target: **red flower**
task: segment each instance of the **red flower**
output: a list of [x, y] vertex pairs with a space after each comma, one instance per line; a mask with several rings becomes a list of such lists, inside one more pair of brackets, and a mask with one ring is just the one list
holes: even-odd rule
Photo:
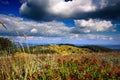
[[73, 61], [72, 57], [70, 61], [73, 62], [74, 60]]
[[116, 76], [120, 76], [120, 70], [116, 71], [115, 72]]
[[48, 76], [50, 77], [48, 78], [53, 79], [54, 77], [54, 75], [52, 74]]
[[50, 65], [49, 64], [45, 64], [44, 67], [48, 69], [50, 68]]
[[74, 75], [70, 75], [71, 80], [78, 80]]
[[59, 64], [61, 61], [60, 57], [57, 61]]
[[79, 65], [77, 68], [79, 68], [77, 69], [83, 71], [84, 69], [85, 68]]
[[78, 80], [76, 77], [72, 77], [71, 80]]
[[111, 76], [115, 74], [114, 71], [110, 71], [107, 73]]
[[85, 74], [84, 75], [85, 78], [90, 78], [89, 74], [87, 73]]
[[82, 64], [81, 60], [74, 60], [74, 61], [76, 64], [81, 65]]

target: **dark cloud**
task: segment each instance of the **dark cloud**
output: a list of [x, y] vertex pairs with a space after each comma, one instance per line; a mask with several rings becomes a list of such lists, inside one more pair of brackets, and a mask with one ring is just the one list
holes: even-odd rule
[[65, 0], [65, 2], [71, 1], [73, 0]]
[[[43, 19], [46, 16], [46, 13], [44, 9], [45, 9], [46, 6], [45, 6], [47, 4], [46, 1], [42, 1], [40, 4], [35, 4], [38, 3], [38, 2], [35, 1], [31, 1], [31, 2], [28, 1], [29, 2], [23, 3], [23, 8], [24, 8], [24, 10], [23, 9], [20, 10], [20, 13], [24, 16], [28, 17], [28, 18], [36, 19], [37, 21], [38, 19]], [[25, 11], [24, 11], [25, 10]]]
[[24, 3], [23, 4], [20, 9], [20, 12], [22, 16], [23, 16], [37, 20], [47, 20], [64, 19], [83, 19], [96, 18], [109, 19], [113, 19], [115, 20], [119, 18], [120, 14], [120, 0], [85, 0], [87, 1], [79, 0], [80, 1], [76, 0], [72, 0], [74, 1], [69, 0], [65, 0], [66, 2], [62, 1], [64, 2], [57, 0], [30, 0]]
[[117, 4], [103, 8], [104, 9], [98, 9], [98, 10], [93, 12], [87, 13], [87, 17], [96, 18], [110, 19], [112, 19], [117, 20], [120, 16], [120, 0]]
[[[36, 0], [32, 1], [34, 0], [30, 0], [22, 4], [21, 8], [20, 9], [20, 14], [23, 16], [37, 20], [46, 20], [65, 19], [73, 18], [76, 16], [73, 16], [77, 14], [75, 13], [81, 12], [79, 13], [87, 12], [93, 10], [94, 10], [95, 7], [92, 4], [91, 6], [91, 1], [87, 0], [88, 1], [87, 5], [85, 2], [87, 1], [83, 1], [81, 0], [80, 3], [78, 0], [70, 1], [67, 2], [58, 0]], [[81, 8], [79, 10], [78, 7], [80, 7]], [[79, 6], [79, 2], [80, 4], [80, 6]], [[82, 5], [83, 3], [83, 6], [81, 6]]]

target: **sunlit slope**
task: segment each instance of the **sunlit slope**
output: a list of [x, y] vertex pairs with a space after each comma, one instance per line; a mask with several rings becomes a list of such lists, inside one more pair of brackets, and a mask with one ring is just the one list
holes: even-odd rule
[[[48, 54], [46, 53], [55, 54], [53, 53], [60, 54], [67, 54], [76, 53], [81, 54], [91, 52], [91, 50], [86, 48], [80, 48], [75, 46], [67, 45], [61, 45], [49, 44], [51, 45], [46, 45], [42, 46], [41, 44], [41, 46], [37, 46], [31, 47], [29, 49], [31, 53], [43, 53]], [[26, 53], [28, 50], [26, 47], [25, 49]]]
[[[53, 53], [60, 54], [71, 54], [72, 53], [83, 54], [97, 52], [110, 52], [114, 50], [107, 48], [99, 46], [83, 46], [81, 47], [73, 45], [65, 44], [58, 45], [54, 44], [49, 44], [51, 45], [46, 45], [42, 46], [44, 45], [38, 46], [29, 47], [29, 52], [34, 53], [43, 53], [48, 54], [46, 53], [55, 54]], [[26, 53], [28, 50], [28, 48], [25, 48]]]

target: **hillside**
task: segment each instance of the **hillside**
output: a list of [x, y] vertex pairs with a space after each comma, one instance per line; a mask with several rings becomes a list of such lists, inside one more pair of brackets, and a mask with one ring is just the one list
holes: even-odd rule
[[32, 46], [28, 48], [28, 47], [25, 48], [25, 52], [29, 53], [29, 52], [37, 54], [42, 53], [48, 54], [46, 53], [52, 54], [56, 53], [57, 54], [69, 54], [73, 53], [82, 54], [86, 53], [101, 52], [113, 52], [113, 50], [105, 47], [99, 46], [91, 46], [93, 45], [89, 46], [77, 46], [69, 44], [58, 44], [60, 45], [54, 44], [51, 44], [47, 45], [42, 45], [36, 46]]
[[[44, 45], [38, 46], [34, 46], [29, 48], [30, 52], [33, 53], [47, 53], [45, 54], [49, 53], [53, 53], [52, 54], [56, 53], [59, 54], [66, 54], [77, 53], [81, 53], [79, 54], [83, 53], [87, 53], [92, 51], [91, 50], [86, 48], [80, 48], [75, 46], [67, 45], [61, 45], [49, 44], [51, 45], [46, 45], [42, 46]], [[25, 51], [28, 51], [28, 48], [25, 48]]]
[[85, 48], [89, 49], [94, 52], [114, 52], [114, 50], [106, 47], [94, 45], [89, 45], [85, 46], [81, 46], [80, 48]]

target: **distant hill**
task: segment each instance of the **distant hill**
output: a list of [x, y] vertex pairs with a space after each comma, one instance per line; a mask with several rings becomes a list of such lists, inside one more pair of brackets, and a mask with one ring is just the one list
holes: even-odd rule
[[28, 51], [32, 53], [43, 53], [48, 54], [46, 53], [55, 54], [53, 53], [60, 54], [69, 54], [73, 53], [82, 54], [86, 53], [101, 52], [111, 52], [115, 51], [111, 49], [105, 47], [92, 45], [84, 46], [78, 46], [70, 44], [51, 44], [47, 45], [43, 45], [33, 46], [29, 47], [29, 51], [27, 47], [26, 46], [25, 51], [28, 52]]
[[85, 48], [89, 49], [94, 52], [114, 52], [115, 50], [105, 47], [101, 46], [93, 45], [88, 45], [86, 46], [82, 46], [79, 48]]

